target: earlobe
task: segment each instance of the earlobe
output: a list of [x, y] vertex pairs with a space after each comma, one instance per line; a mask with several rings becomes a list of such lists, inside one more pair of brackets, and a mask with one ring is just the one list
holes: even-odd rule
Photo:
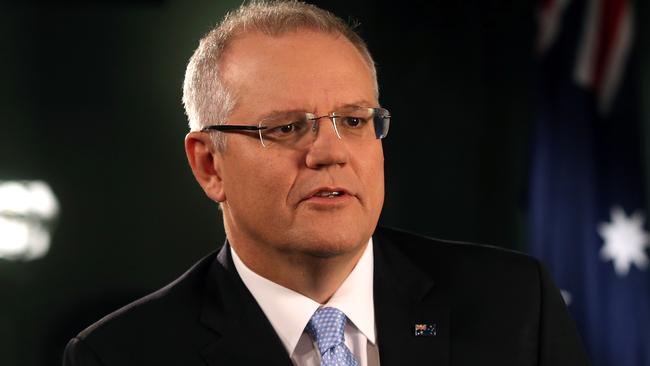
[[213, 200], [217, 202], [222, 202], [226, 199], [223, 187], [223, 181], [221, 175], [221, 153], [217, 150], [208, 134], [200, 132], [189, 132], [185, 138], [185, 149], [189, 164], [197, 181], [207, 195]]

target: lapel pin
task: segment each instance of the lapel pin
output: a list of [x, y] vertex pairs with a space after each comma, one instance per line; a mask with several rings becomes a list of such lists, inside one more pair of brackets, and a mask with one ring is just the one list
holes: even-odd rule
[[432, 337], [437, 335], [437, 326], [436, 322], [431, 324], [416, 324], [414, 325], [415, 335], [417, 337]]

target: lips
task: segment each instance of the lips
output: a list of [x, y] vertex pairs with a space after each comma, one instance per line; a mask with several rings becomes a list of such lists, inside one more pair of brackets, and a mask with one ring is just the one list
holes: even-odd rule
[[313, 195], [313, 197], [325, 197], [330, 198], [337, 197], [345, 193], [338, 191], [320, 191]]
[[306, 195], [305, 200], [309, 199], [313, 197], [322, 198], [328, 198], [332, 199], [346, 195], [352, 195], [347, 189], [339, 187], [320, 187], [313, 190], [308, 194]]

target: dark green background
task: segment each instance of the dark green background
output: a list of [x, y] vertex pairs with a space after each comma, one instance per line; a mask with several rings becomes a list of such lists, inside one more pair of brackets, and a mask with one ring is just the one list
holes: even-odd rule
[[[50, 252], [45, 258], [31, 262], [0, 261], [0, 365], [58, 365], [65, 341], [100, 316], [174, 279], [195, 261], [218, 246], [224, 238], [220, 215], [215, 205], [204, 196], [186, 164], [182, 143], [187, 127], [180, 99], [185, 65], [200, 37], [239, 1], [74, 1], [1, 5], [0, 22], [0, 180], [39, 179], [49, 182], [62, 205]], [[387, 195], [381, 223], [434, 236], [525, 249], [525, 197], [529, 124], [534, 115], [535, 45], [535, 2], [514, 1], [427, 2], [430, 7], [401, 2], [365, 0], [349, 4], [343, 0], [314, 2], [344, 17], [356, 18], [378, 64], [382, 104], [394, 114], [390, 136], [385, 142]], [[649, 44], [648, 26], [639, 21], [639, 45]], [[650, 86], [650, 70], [645, 66], [641, 74], [646, 97]], [[646, 66], [650, 61], [649, 47], [640, 50]], [[640, 9], [639, 19], [649, 19], [648, 6]], [[646, 121], [650, 119], [650, 105], [645, 104]], [[648, 128], [640, 138], [647, 140]]]

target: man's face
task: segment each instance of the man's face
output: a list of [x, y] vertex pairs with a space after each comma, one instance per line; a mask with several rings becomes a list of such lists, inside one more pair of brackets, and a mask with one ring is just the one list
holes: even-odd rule
[[[226, 147], [217, 158], [223, 185], [225, 223], [229, 237], [281, 252], [300, 253], [323, 257], [346, 253], [363, 247], [375, 229], [384, 199], [383, 152], [380, 140], [352, 141], [337, 138], [330, 119], [322, 118], [312, 144], [299, 150], [277, 146], [263, 147], [256, 134], [228, 133]], [[348, 105], [378, 107], [374, 89], [374, 80], [368, 65], [350, 42], [343, 37], [301, 30], [278, 37], [272, 37], [256, 33], [248, 34], [234, 41], [226, 52], [222, 64], [224, 80], [237, 97], [237, 105], [228, 120], [227, 124], [256, 124], [271, 112], [300, 110], [322, 116]], [[339, 191], [344, 194], [334, 197], [318, 197], [319, 191]]]

